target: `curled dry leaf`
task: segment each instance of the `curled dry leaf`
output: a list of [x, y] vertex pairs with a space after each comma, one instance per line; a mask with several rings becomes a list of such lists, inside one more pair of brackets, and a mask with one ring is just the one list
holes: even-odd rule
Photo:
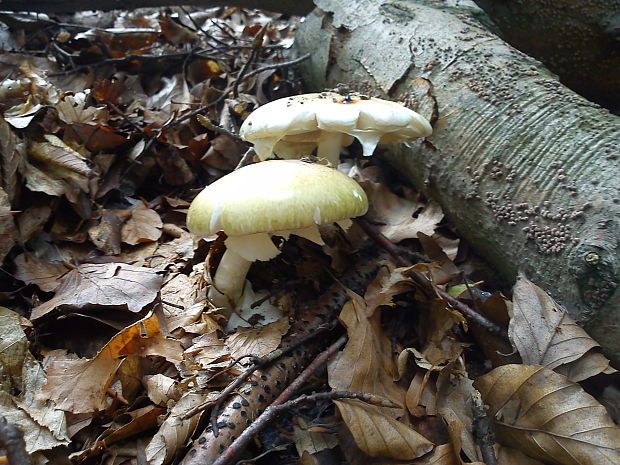
[[402, 460], [411, 460], [421, 456], [433, 449], [433, 444], [413, 429], [385, 414], [380, 407], [362, 402], [358, 400], [342, 399], [334, 401], [347, 427], [351, 433], [357, 446], [365, 453], [372, 457], [387, 457]]
[[66, 274], [62, 279], [56, 294], [52, 299], [34, 308], [31, 315], [31, 319], [37, 319], [60, 307], [79, 309], [86, 307], [108, 307], [125, 308], [131, 312], [140, 312], [147, 305], [153, 302], [159, 292], [162, 282], [162, 278], [155, 270], [119, 263], [109, 263], [107, 264], [88, 264], [82, 265]]
[[50, 263], [42, 261], [34, 254], [24, 253], [17, 256], [14, 260], [16, 268], [14, 275], [16, 278], [28, 284], [32, 284], [36, 285], [43, 291], [48, 292], [52, 292], [56, 290], [60, 284], [60, 278], [69, 271], [67, 267], [61, 263], [57, 262]]
[[254, 328], [239, 327], [236, 332], [227, 338], [226, 343], [233, 358], [237, 359], [244, 356], [251, 355], [261, 357], [266, 355], [278, 348], [281, 342], [282, 336], [286, 334], [290, 326], [287, 316], [267, 325]]
[[125, 329], [112, 338], [92, 359], [78, 359], [68, 356], [57, 356], [49, 360], [47, 369], [48, 375], [47, 384], [44, 386], [42, 396], [54, 401], [60, 409], [74, 413], [84, 413], [104, 410], [106, 406], [106, 392], [109, 386], [125, 356], [132, 355], [144, 357], [154, 355], [160, 356], [172, 362], [180, 363], [182, 356], [182, 350], [180, 344], [176, 341], [166, 338], [160, 331], [159, 323], [155, 315], [150, 315]]
[[161, 465], [170, 462], [180, 448], [184, 447], [187, 441], [193, 434], [202, 415], [194, 415], [187, 419], [184, 418], [185, 414], [202, 403], [207, 400], [207, 393], [190, 391], [187, 391], [175, 405], [171, 410], [157, 432], [153, 437], [147, 446], [145, 451], [147, 463], [151, 465]]
[[[294, 418], [294, 437], [296, 450], [301, 458], [305, 453], [311, 456], [324, 450], [335, 448], [338, 444], [338, 440], [335, 433], [327, 429], [323, 431], [315, 431], [303, 417], [299, 416]], [[314, 463], [319, 464], [321, 460], [311, 457], [315, 460], [308, 460], [309, 463]]]
[[512, 317], [509, 326], [509, 335], [522, 358], [524, 364], [545, 366], [556, 370], [562, 366], [566, 374], [570, 374], [572, 380], [577, 382], [602, 372], [614, 372], [609, 366], [609, 360], [597, 353], [590, 350], [599, 346], [548, 294], [527, 279], [523, 274], [519, 274], [517, 281], [513, 289], [513, 306], [509, 308]]
[[131, 245], [135, 245], [144, 242], [153, 242], [158, 240], [161, 236], [163, 223], [159, 215], [154, 210], [147, 208], [140, 201], [132, 211], [132, 215], [123, 225], [121, 229], [121, 241]]
[[328, 363], [328, 379], [330, 387], [335, 390], [341, 390], [355, 392], [364, 392], [384, 397], [399, 405], [403, 405], [405, 398], [405, 390], [394, 381], [397, 377], [397, 371], [392, 354], [392, 345], [390, 340], [381, 328], [379, 309], [372, 311], [368, 309], [363, 298], [356, 294], [350, 293], [352, 300], [345, 304], [339, 317], [347, 329], [349, 339], [344, 349]]
[[476, 380], [475, 385], [490, 408], [490, 414], [495, 420], [496, 439], [501, 443], [520, 450], [530, 456], [551, 464], [564, 465], [610, 465], [620, 463], [620, 430], [611, 419], [603, 406], [577, 384], [545, 367], [515, 364], [498, 367]]
[[372, 222], [378, 225], [380, 232], [393, 242], [397, 243], [405, 239], [417, 238], [419, 231], [431, 237], [444, 215], [440, 206], [434, 202], [425, 203], [400, 197], [394, 194], [382, 184], [368, 180], [362, 180], [358, 179], [369, 199], [369, 209], [366, 217]]
[[27, 453], [33, 455], [33, 459], [40, 459], [38, 451], [49, 450], [59, 446], [69, 444], [66, 421], [64, 413], [57, 409], [54, 404], [47, 402], [39, 396], [41, 388], [46, 383], [46, 374], [29, 350], [29, 341], [23, 330], [25, 320], [16, 313], [4, 307], [0, 307], [0, 363], [3, 373], [2, 382], [0, 386], [0, 412], [9, 422], [18, 425], [24, 432]]
[[0, 186], [0, 264], [4, 261], [5, 256], [9, 253], [15, 242], [17, 231], [12, 216], [8, 197], [5, 191]]

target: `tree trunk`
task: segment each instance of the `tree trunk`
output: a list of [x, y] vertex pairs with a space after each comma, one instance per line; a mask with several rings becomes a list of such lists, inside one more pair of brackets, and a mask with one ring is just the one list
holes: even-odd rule
[[313, 6], [312, 0], [179, 0], [128, 0], [124, 1], [114, 0], [34, 0], [27, 2], [20, 0], [4, 0], [2, 4], [2, 10], [9, 11], [26, 11], [48, 13], [70, 13], [78, 11], [93, 10], [131, 9], [147, 7], [157, 7], [181, 5], [195, 6], [207, 8], [217, 6], [236, 6], [246, 8], [257, 8], [289, 14], [303, 15], [309, 12]]
[[502, 37], [518, 49], [540, 60], [559, 76], [564, 84], [588, 98], [611, 108], [620, 110], [620, 0], [523, 0], [519, 1], [491, 0], [475, 0], [487, 13], [500, 28]]
[[319, 89], [341, 82], [357, 85], [393, 100], [405, 96], [427, 117], [432, 117], [435, 132], [428, 140], [396, 146], [385, 158], [428, 196], [439, 201], [454, 227], [506, 278], [513, 280], [519, 269], [563, 303], [574, 317], [590, 331], [611, 358], [620, 361], [620, 119], [562, 86], [540, 63], [505, 44], [481, 25], [484, 14], [472, 2], [461, 0], [432, 1], [316, 0], [318, 8], [300, 25], [297, 41], [298, 53], [314, 53], [301, 67], [310, 88]]

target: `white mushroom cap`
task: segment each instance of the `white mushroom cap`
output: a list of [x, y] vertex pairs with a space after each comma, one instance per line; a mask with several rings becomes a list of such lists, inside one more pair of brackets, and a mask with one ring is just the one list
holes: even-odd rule
[[336, 170], [321, 165], [295, 160], [271, 160], [266, 162], [249, 165], [221, 178], [205, 188], [194, 200], [189, 209], [187, 223], [190, 230], [195, 234], [207, 236], [223, 230], [229, 237], [266, 232], [288, 231], [359, 216], [365, 213], [368, 205], [366, 195], [357, 182]]
[[340, 133], [347, 136], [342, 141], [342, 145], [350, 144], [354, 136], [362, 144], [364, 156], [370, 156], [378, 143], [386, 143], [409, 140], [429, 136], [433, 131], [428, 121], [417, 113], [398, 103], [375, 98], [370, 98], [354, 93], [344, 96], [335, 92], [323, 92], [300, 95], [276, 100], [260, 107], [250, 114], [241, 127], [240, 135], [243, 139], [253, 143], [260, 159], [266, 159], [274, 153], [285, 158], [294, 155], [290, 147], [297, 143], [305, 144], [303, 149], [307, 150], [309, 143], [318, 146], [326, 133]]
[[226, 249], [213, 279], [213, 285], [208, 294], [213, 304], [225, 309], [228, 316], [242, 298], [246, 274], [253, 260], [268, 260], [280, 253], [271, 240], [271, 235], [278, 235], [287, 238], [289, 234], [296, 234], [318, 243], [323, 243], [316, 225], [334, 222], [363, 215], [368, 209], [367, 197], [357, 182], [337, 170], [321, 165], [308, 163], [298, 160], [272, 160], [243, 167], [207, 186], [194, 200], [190, 206], [187, 218], [187, 226], [195, 235], [208, 236], [220, 231], [227, 233]]

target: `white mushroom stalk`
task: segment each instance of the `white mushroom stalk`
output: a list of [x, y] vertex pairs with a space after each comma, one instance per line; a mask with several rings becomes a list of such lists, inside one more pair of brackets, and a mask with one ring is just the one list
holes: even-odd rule
[[363, 215], [368, 207], [367, 198], [362, 188], [352, 179], [337, 171], [322, 165], [307, 163], [297, 160], [273, 160], [244, 167], [216, 181], [204, 189], [190, 205], [187, 221], [190, 231], [200, 236], [210, 236], [222, 230], [228, 236], [225, 242], [226, 249], [213, 279], [213, 286], [208, 295], [215, 305], [224, 309], [224, 313], [229, 316], [243, 295], [246, 274], [254, 260], [271, 260], [280, 252], [271, 239], [272, 234], [287, 238], [291, 233], [322, 244], [317, 225], [336, 222]]
[[300, 95], [276, 100], [260, 107], [250, 114], [241, 127], [239, 136], [254, 144], [258, 157], [264, 160], [276, 155], [282, 158], [299, 158], [317, 147], [317, 157], [327, 159], [334, 167], [338, 164], [340, 148], [350, 144], [354, 138], [359, 140], [363, 148], [364, 157], [372, 155], [377, 144], [402, 141], [429, 136], [433, 131], [427, 120], [417, 113], [395, 102], [365, 96], [355, 93], [344, 95], [334, 92], [323, 92]]

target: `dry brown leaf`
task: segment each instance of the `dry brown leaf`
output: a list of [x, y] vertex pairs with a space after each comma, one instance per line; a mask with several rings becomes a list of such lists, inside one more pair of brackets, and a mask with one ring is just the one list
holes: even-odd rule
[[191, 437], [195, 430], [202, 415], [194, 415], [187, 419], [184, 418], [185, 414], [202, 403], [207, 400], [207, 392], [201, 392], [187, 391], [171, 410], [167, 417], [162, 424], [147, 446], [145, 451], [146, 455], [146, 460], [149, 465], [161, 465], [169, 462], [176, 454], [178, 450], [186, 445], [187, 440]]
[[109, 263], [105, 264], [88, 264], [82, 265], [66, 274], [63, 278], [55, 296], [48, 301], [32, 309], [31, 319], [37, 319], [60, 307], [75, 309], [99, 307], [116, 307], [125, 308], [131, 312], [140, 312], [146, 306], [153, 302], [159, 292], [163, 279], [157, 272], [151, 269], [138, 267], [121, 263]]
[[29, 155], [35, 158], [44, 164], [49, 166], [53, 171], [61, 173], [74, 178], [76, 174], [81, 176], [88, 177], [91, 173], [91, 169], [82, 155], [67, 145], [55, 135], [44, 135], [46, 142], [32, 142], [29, 147]]
[[56, 290], [60, 284], [60, 280], [69, 270], [66, 266], [61, 263], [55, 262], [51, 263], [40, 260], [35, 254], [23, 253], [14, 258], [14, 262], [16, 269], [14, 276], [18, 279], [28, 284], [35, 284], [42, 290], [46, 292], [52, 292]]
[[366, 217], [372, 222], [377, 224], [380, 232], [393, 242], [397, 243], [405, 239], [416, 238], [419, 232], [432, 236], [437, 226], [444, 216], [441, 207], [436, 202], [423, 203], [419, 201], [411, 200], [400, 197], [391, 192], [385, 185], [367, 180], [360, 182], [369, 199], [369, 209]]
[[544, 465], [543, 463], [526, 455], [520, 451], [516, 449], [509, 447], [502, 446], [496, 443], [494, 447], [497, 460], [497, 463], [501, 465]]
[[181, 362], [182, 350], [179, 342], [166, 338], [160, 331], [159, 323], [155, 315], [150, 315], [116, 334], [92, 359], [78, 359], [74, 357], [57, 355], [49, 360], [47, 368], [48, 376], [47, 384], [44, 386], [42, 395], [54, 401], [60, 409], [74, 413], [84, 413], [104, 410], [106, 406], [106, 392], [125, 356], [132, 355], [144, 357], [154, 355], [161, 356], [172, 362]]
[[331, 389], [355, 392], [364, 392], [387, 398], [397, 405], [403, 405], [405, 400], [405, 390], [394, 381], [397, 377], [397, 370], [393, 359], [391, 341], [383, 332], [380, 322], [380, 310], [369, 311], [363, 298], [356, 294], [350, 293], [352, 300], [345, 304], [340, 314], [339, 318], [346, 327], [349, 339], [344, 349], [328, 363], [328, 381]]
[[[293, 427], [295, 446], [300, 458], [305, 452], [311, 456], [326, 449], [330, 449], [335, 448], [338, 444], [338, 440], [335, 432], [329, 430], [320, 432], [314, 431], [309, 428], [310, 424], [301, 417], [295, 417]], [[314, 463], [321, 463], [315, 460]], [[313, 463], [309, 459], [308, 462]]]
[[247, 328], [241, 327], [237, 328], [236, 332], [227, 338], [226, 344], [233, 358], [236, 359], [248, 355], [252, 355], [261, 357], [266, 355], [278, 348], [281, 342], [282, 336], [286, 334], [290, 326], [287, 316], [267, 325], [254, 328]]
[[17, 234], [17, 231], [12, 217], [11, 210], [7, 193], [0, 187], [0, 263], [2, 263], [7, 255], [14, 245]]
[[157, 405], [166, 406], [170, 400], [174, 401], [178, 400], [180, 396], [179, 389], [175, 380], [162, 374], [157, 374], [147, 378], [146, 383], [147, 395], [152, 402]]
[[144, 266], [159, 270], [163, 270], [168, 268], [175, 263], [178, 266], [189, 261], [194, 255], [194, 244], [191, 234], [185, 232], [182, 236], [167, 242], [151, 242], [139, 244], [130, 251], [123, 253], [123, 258], [130, 261], [137, 266]]
[[61, 100], [55, 106], [59, 118], [66, 123], [88, 123], [95, 122], [100, 124], [108, 121], [109, 116], [107, 108], [103, 106], [98, 107], [90, 105], [87, 101], [90, 92], [77, 92], [73, 94], [65, 94]]
[[[523, 274], [519, 274], [517, 281], [513, 289], [513, 306], [509, 308], [512, 317], [509, 326], [509, 335], [520, 355], [524, 364], [545, 366], [552, 369], [556, 369], [563, 365], [571, 364], [583, 357], [596, 357], [593, 362], [601, 361], [600, 357], [590, 350], [599, 346], [549, 295], [540, 288], [528, 280]], [[565, 373], [570, 373], [573, 381], [579, 381], [585, 379], [592, 373], [592, 363], [588, 363], [589, 371], [578, 370], [574, 367], [565, 367]], [[608, 360], [600, 366], [601, 370], [594, 374], [602, 373], [610, 367]]]
[[34, 235], [42, 231], [45, 224], [50, 219], [52, 212], [52, 208], [48, 205], [39, 205], [35, 206], [31, 206], [22, 212], [17, 217], [17, 221], [20, 237], [20, 241], [24, 243], [28, 242]]
[[498, 442], [520, 450], [530, 456], [552, 464], [565, 465], [610, 465], [620, 463], [620, 428], [614, 424], [604, 407], [578, 385], [565, 377], [545, 367], [515, 364], [498, 367], [476, 380], [475, 385], [482, 395], [485, 402], [490, 408], [490, 414], [495, 420], [495, 431]]
[[437, 411], [444, 421], [451, 439], [453, 449], [459, 458], [463, 454], [471, 461], [482, 460], [473, 433], [473, 413], [471, 407], [471, 396], [474, 391], [471, 380], [467, 377], [462, 358], [455, 362], [441, 371], [438, 376], [435, 388], [437, 392]]
[[187, 358], [189, 358], [200, 365], [204, 369], [208, 369], [211, 364], [218, 363], [230, 359], [230, 352], [224, 340], [220, 339], [217, 331], [212, 331], [196, 337], [192, 340], [193, 344], [185, 352]]
[[148, 208], [140, 201], [132, 211], [132, 215], [123, 225], [121, 229], [121, 238], [123, 242], [134, 245], [144, 242], [153, 242], [158, 240], [161, 236], [163, 223], [159, 215], [153, 210]]
[[388, 457], [401, 460], [411, 460], [421, 456], [433, 449], [433, 444], [413, 429], [385, 414], [381, 408], [358, 400], [346, 399], [334, 401], [347, 427], [351, 433], [357, 446], [365, 453], [372, 457]]
[[41, 388], [46, 381], [46, 374], [29, 350], [29, 342], [24, 330], [28, 322], [18, 314], [4, 307], [0, 307], [0, 366], [3, 374], [0, 386], [0, 411], [9, 423], [13, 423], [19, 426], [25, 434], [26, 449], [29, 454], [35, 454], [33, 458], [40, 458], [36, 451], [48, 450], [60, 446], [69, 444], [66, 421], [64, 413], [57, 409], [54, 404], [46, 402], [39, 396]]
[[17, 172], [22, 158], [20, 153], [17, 149], [18, 146], [17, 139], [7, 122], [0, 116], [0, 180], [1, 178], [0, 188], [4, 190], [8, 197], [8, 202], [0, 199], [0, 205], [10, 205], [16, 197], [20, 186], [18, 182]]
[[422, 460], [416, 462], [416, 465], [461, 465], [462, 462], [457, 458], [451, 445], [447, 444], [443, 444], [436, 447], [435, 448], [430, 456], [426, 457]]
[[91, 226], [88, 230], [88, 234], [90, 239], [96, 247], [107, 255], [118, 255], [121, 251], [121, 227], [122, 223], [120, 218], [113, 213], [105, 209], [102, 213], [101, 218], [98, 224]]

